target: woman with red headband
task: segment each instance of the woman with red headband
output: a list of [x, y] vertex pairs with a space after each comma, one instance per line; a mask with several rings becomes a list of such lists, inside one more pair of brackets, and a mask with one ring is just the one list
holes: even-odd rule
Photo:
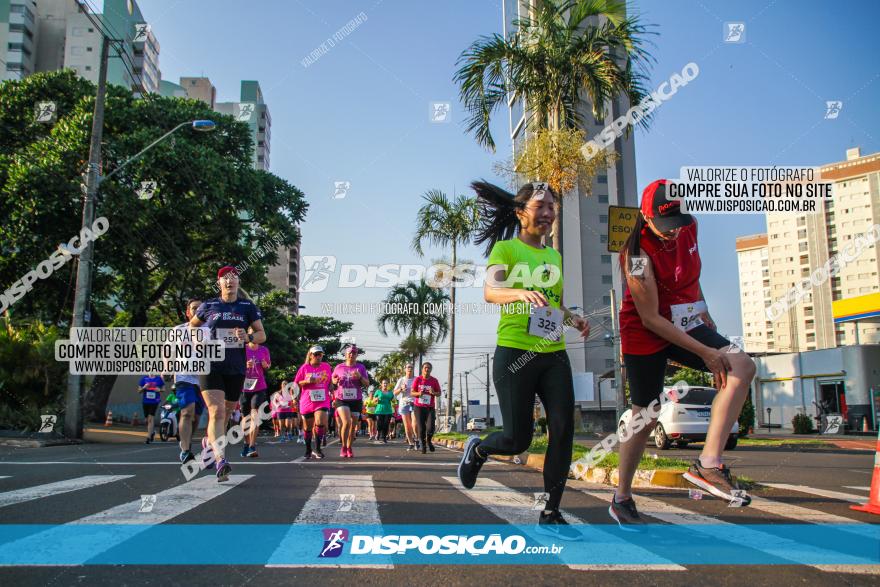
[[[241, 395], [247, 371], [246, 342], [254, 342], [260, 344], [265, 343], [266, 335], [261, 322], [261, 313], [257, 306], [240, 291], [238, 273], [234, 267], [224, 266], [218, 272], [218, 282], [221, 292], [220, 296], [203, 302], [190, 321], [191, 325], [197, 327], [205, 325], [211, 330], [211, 339], [224, 341], [225, 353], [223, 361], [212, 362], [209, 374], [200, 378], [203, 398], [207, 407], [209, 419], [207, 430], [207, 436], [213, 448], [216, 461], [216, 474], [218, 482], [227, 481], [231, 470], [225, 456], [225, 428], [228, 415], [232, 413], [236, 402]], [[248, 327], [253, 331], [247, 335]]]
[[634, 228], [620, 253], [620, 265], [627, 284], [620, 313], [620, 328], [622, 351], [629, 384], [633, 414], [645, 413], [647, 425], [620, 444], [619, 483], [608, 512], [624, 530], [643, 523], [632, 498], [632, 481], [647, 440], [656, 423], [657, 412], [649, 407], [662, 394], [667, 363], [671, 360], [691, 368], [713, 372], [721, 385], [712, 405], [709, 428], [702, 453], [683, 476], [686, 480], [720, 498], [746, 505], [751, 499], [738, 489], [722, 459], [722, 452], [733, 424], [739, 415], [755, 371], [754, 362], [718, 332], [710, 316], [700, 285], [701, 264], [697, 241], [697, 225], [692, 216], [681, 212], [679, 200], [666, 198], [667, 180], [656, 180], [643, 191], [640, 213]]

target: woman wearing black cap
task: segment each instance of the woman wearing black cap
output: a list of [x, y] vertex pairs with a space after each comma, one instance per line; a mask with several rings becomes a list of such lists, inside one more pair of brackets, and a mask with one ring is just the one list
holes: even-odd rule
[[585, 319], [570, 312], [563, 304], [562, 260], [560, 253], [542, 242], [550, 232], [556, 215], [557, 196], [546, 183], [528, 183], [514, 195], [487, 182], [476, 182], [471, 185], [478, 195], [483, 225], [476, 244], [487, 243], [489, 255], [484, 297], [487, 302], [501, 305], [493, 378], [503, 415], [503, 431], [491, 434], [483, 440], [473, 435], [467, 442], [458, 472], [462, 485], [469, 489], [474, 487], [480, 469], [491, 454], [516, 455], [528, 449], [533, 439], [533, 411], [537, 394], [545, 408], [549, 425], [549, 438], [543, 474], [547, 502], [539, 517], [538, 532], [569, 540], [579, 540], [582, 535], [568, 525], [560, 513], [559, 508], [571, 463], [573, 436], [574, 391], [572, 373], [563, 335], [563, 324], [574, 326], [585, 338], [591, 329]]
[[[718, 333], [708, 311], [700, 286], [701, 263], [697, 243], [697, 226], [692, 216], [680, 212], [680, 200], [666, 199], [667, 180], [656, 180], [643, 191], [639, 219], [620, 253], [620, 265], [627, 283], [620, 314], [621, 345], [629, 384], [633, 415], [649, 407], [662, 393], [667, 362], [671, 360], [689, 367], [713, 372], [721, 385], [712, 405], [710, 425], [701, 455], [684, 475], [689, 482], [721, 498], [731, 501], [739, 499], [745, 506], [751, 499], [738, 489], [720, 458], [730, 431], [740, 412], [755, 372], [754, 361]], [[619, 482], [609, 510], [610, 515], [624, 528], [643, 523], [632, 499], [632, 480], [647, 440], [657, 420], [648, 418], [643, 429], [630, 435], [620, 446]], [[656, 412], [646, 411], [656, 419]]]

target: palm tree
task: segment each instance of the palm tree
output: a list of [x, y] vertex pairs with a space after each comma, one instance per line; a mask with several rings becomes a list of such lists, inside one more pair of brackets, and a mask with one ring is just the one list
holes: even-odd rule
[[[412, 243], [412, 248], [420, 257], [424, 256], [423, 244], [451, 247], [451, 268], [455, 269], [457, 262], [457, 247], [471, 241], [478, 227], [479, 215], [476, 199], [459, 195], [451, 202], [441, 190], [430, 190], [423, 195], [424, 203], [417, 213], [416, 229]], [[449, 355], [447, 389], [447, 419], [452, 405], [455, 339], [455, 318], [456, 286], [454, 278], [450, 283], [451, 301], [449, 343]]]
[[382, 313], [377, 320], [379, 330], [383, 336], [388, 336], [388, 330], [398, 335], [405, 335], [406, 339], [401, 344], [401, 348], [415, 359], [417, 355], [421, 369], [422, 359], [434, 343], [443, 339], [449, 334], [449, 321], [443, 313], [427, 313], [424, 309], [444, 307], [449, 300], [449, 296], [444, 291], [430, 287], [423, 278], [419, 283], [411, 281], [404, 285], [397, 285], [390, 290], [384, 301], [387, 305], [402, 304], [401, 308], [415, 308], [419, 311], [393, 312]]
[[[643, 47], [647, 30], [635, 17], [627, 19], [625, 3], [615, 0], [543, 0], [530, 10], [530, 15], [514, 21], [517, 30], [505, 38], [498, 34], [482, 36], [460, 55], [454, 80], [460, 84], [460, 98], [469, 114], [467, 130], [474, 133], [478, 143], [494, 152], [495, 143], [490, 131], [491, 114], [500, 106], [506, 105], [509, 98], [523, 101], [530, 131], [578, 128], [583, 123], [579, 108], [584, 95], [591, 101], [593, 117], [601, 121], [607, 101], [624, 94], [632, 105], [646, 97], [647, 65], [652, 59]], [[562, 252], [562, 201], [560, 203], [554, 228], [553, 247]], [[647, 128], [649, 117], [644, 117], [639, 123]]]

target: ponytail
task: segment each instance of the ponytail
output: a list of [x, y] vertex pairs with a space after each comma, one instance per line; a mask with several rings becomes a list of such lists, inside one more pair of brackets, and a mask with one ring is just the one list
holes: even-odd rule
[[[485, 256], [489, 256], [496, 242], [511, 239], [519, 233], [521, 225], [515, 212], [524, 210], [535, 189], [535, 183], [526, 183], [515, 195], [498, 186], [485, 181], [474, 181], [471, 186], [477, 194], [481, 225], [474, 239], [474, 243], [478, 245], [486, 243]], [[558, 201], [558, 195], [544, 183], [542, 189], [548, 192]]]
[[637, 215], [637, 219], [632, 231], [624, 243], [619, 254], [619, 264], [625, 281], [629, 273], [629, 259], [640, 256], [641, 246], [640, 241], [642, 229], [647, 225], [643, 215], [639, 212]]

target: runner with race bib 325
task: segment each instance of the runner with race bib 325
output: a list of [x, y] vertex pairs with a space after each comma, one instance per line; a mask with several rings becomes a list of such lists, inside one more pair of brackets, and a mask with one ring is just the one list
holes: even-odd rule
[[532, 443], [535, 397], [539, 396], [547, 415], [549, 435], [543, 474], [546, 501], [539, 516], [537, 532], [568, 540], [578, 540], [582, 535], [569, 526], [558, 510], [571, 464], [573, 436], [574, 392], [572, 372], [565, 346], [563, 327], [571, 324], [585, 339], [591, 330], [585, 319], [570, 312], [563, 304], [562, 260], [559, 252], [542, 242], [550, 233], [556, 214], [557, 196], [546, 183], [530, 183], [522, 187], [515, 196], [487, 182], [475, 182], [472, 186], [478, 195], [483, 226], [474, 242], [487, 244], [488, 260], [484, 296], [487, 302], [502, 305], [493, 368], [493, 378], [503, 416], [503, 431], [492, 433], [483, 440], [476, 436], [468, 438], [458, 472], [463, 487], [474, 488], [481, 466], [491, 454], [516, 455], [527, 450]]

